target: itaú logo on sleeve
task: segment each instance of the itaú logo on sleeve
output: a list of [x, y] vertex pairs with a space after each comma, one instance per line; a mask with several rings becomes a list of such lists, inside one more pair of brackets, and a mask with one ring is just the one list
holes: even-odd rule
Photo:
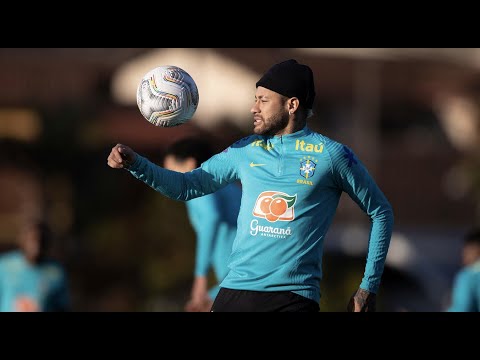
[[297, 199], [297, 195], [290, 195], [282, 192], [274, 191], [265, 191], [258, 196], [253, 211], [253, 215], [260, 218], [266, 218], [269, 222], [286, 221], [291, 221], [295, 218], [294, 207]]

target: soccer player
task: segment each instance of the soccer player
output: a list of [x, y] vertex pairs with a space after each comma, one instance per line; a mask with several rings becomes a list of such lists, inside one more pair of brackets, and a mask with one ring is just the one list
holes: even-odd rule
[[452, 293], [452, 300], [448, 311], [453, 312], [480, 312], [480, 229], [473, 229], [465, 237], [462, 252], [462, 260], [463, 268], [459, 271], [455, 277]]
[[220, 285], [220, 290], [212, 307], [213, 312], [234, 311], [286, 311], [319, 312], [323, 244], [328, 229], [334, 217], [342, 192], [347, 193], [370, 218], [371, 228], [366, 265], [362, 280], [346, 307], [350, 311], [375, 311], [376, 294], [379, 287], [390, 242], [393, 224], [393, 213], [391, 205], [363, 164], [349, 147], [311, 130], [307, 124], [307, 118], [311, 117], [315, 94], [314, 77], [310, 67], [291, 59], [272, 66], [256, 83], [255, 100], [251, 109], [253, 117], [253, 135], [243, 138], [203, 163], [200, 167], [184, 174], [173, 172], [155, 165], [123, 144], [118, 144], [112, 148], [107, 160], [109, 166], [116, 169], [126, 169], [135, 177], [169, 198], [185, 201], [210, 194], [237, 180], [242, 182], [242, 203], [238, 220], [237, 232], [229, 262], [229, 272]]
[[[231, 184], [212, 194], [190, 200], [186, 202], [188, 217], [196, 235], [196, 249], [194, 277], [190, 298], [185, 307], [185, 311], [192, 312], [210, 311], [213, 302], [219, 290], [218, 284], [208, 289], [208, 272], [212, 268], [216, 279], [219, 284], [228, 272], [228, 262], [236, 232], [237, 219], [240, 207], [241, 195], [241, 187], [236, 184]], [[188, 137], [174, 143], [165, 151], [164, 168], [184, 173], [194, 170], [211, 157], [214, 153], [207, 141], [198, 138]]]
[[19, 248], [0, 255], [0, 311], [5, 312], [61, 312], [70, 310], [70, 303], [67, 285], [67, 278], [63, 266], [59, 263], [47, 257], [47, 252], [51, 231], [45, 222], [34, 222], [28, 224], [19, 234]]

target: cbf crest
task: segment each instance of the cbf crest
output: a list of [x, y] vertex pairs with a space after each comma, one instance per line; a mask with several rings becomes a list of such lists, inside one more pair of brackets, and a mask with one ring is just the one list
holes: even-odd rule
[[316, 167], [318, 160], [311, 156], [304, 156], [304, 157], [300, 159], [300, 174], [303, 178], [308, 179], [309, 179], [314, 176]]

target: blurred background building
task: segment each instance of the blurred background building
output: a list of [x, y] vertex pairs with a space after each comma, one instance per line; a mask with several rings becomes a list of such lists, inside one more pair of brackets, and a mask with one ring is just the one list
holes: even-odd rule
[[[453, 275], [460, 265], [460, 251], [463, 234], [480, 222], [479, 122], [480, 82], [480, 49], [363, 48], [198, 48], [193, 49], [97, 48], [2, 48], [0, 55], [0, 252], [13, 247], [16, 234], [26, 218], [45, 215], [55, 232], [54, 255], [64, 262], [69, 272], [75, 311], [180, 311], [188, 296], [194, 259], [194, 233], [188, 222], [184, 205], [163, 197], [127, 174], [111, 170], [105, 163], [112, 146], [121, 141], [154, 161], [161, 162], [163, 150], [172, 142], [191, 134], [203, 134], [219, 151], [252, 132], [251, 108], [254, 98], [256, 81], [274, 63], [293, 57], [313, 68], [316, 84], [315, 116], [309, 123], [311, 128], [350, 146], [368, 167], [394, 207], [395, 227], [379, 300], [379, 309], [386, 311], [442, 311], [447, 307]], [[360, 282], [363, 272], [369, 232], [369, 220], [345, 194], [325, 245], [322, 311], [344, 311], [348, 299]], [[136, 87], [145, 72], [163, 64], [183, 67], [196, 81], [201, 96], [198, 109], [191, 122], [176, 128], [156, 128], [142, 118], [136, 104]]]

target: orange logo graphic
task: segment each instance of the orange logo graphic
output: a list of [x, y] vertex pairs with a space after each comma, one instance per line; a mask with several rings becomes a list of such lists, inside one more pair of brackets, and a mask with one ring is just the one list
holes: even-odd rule
[[264, 218], [271, 222], [282, 221], [290, 221], [295, 218], [294, 211], [294, 205], [296, 201], [297, 195], [292, 196], [282, 192], [274, 191], [266, 191], [261, 193], [258, 197], [252, 214], [257, 217]]

